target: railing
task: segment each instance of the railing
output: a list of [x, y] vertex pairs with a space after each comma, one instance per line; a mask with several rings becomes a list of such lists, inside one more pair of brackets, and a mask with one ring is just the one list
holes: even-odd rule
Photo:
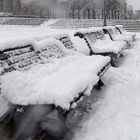
[[[103, 26], [104, 21], [102, 20], [104, 19], [59, 19], [61, 20], [57, 20], [57, 22], [52, 24], [51, 27], [54, 28], [85, 28], [94, 27]], [[33, 17], [21, 16], [11, 16], [9, 17], [0, 17], [0, 24], [3, 25], [39, 25], [48, 20], [48, 18]], [[112, 25], [121, 24], [127, 29], [125, 30], [132, 31], [140, 31], [140, 20], [130, 20], [114, 19], [107, 19], [107, 25]]]

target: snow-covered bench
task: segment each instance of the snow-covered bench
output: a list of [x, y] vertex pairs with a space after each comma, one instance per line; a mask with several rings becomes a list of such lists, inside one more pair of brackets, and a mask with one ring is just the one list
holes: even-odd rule
[[[2, 122], [12, 110], [12, 115], [15, 111], [21, 114], [25, 113], [26, 118], [19, 115], [18, 120], [21, 116], [21, 122], [20, 124], [24, 123], [26, 132], [33, 133], [32, 127], [36, 127], [36, 121], [38, 122], [41, 118], [50, 113], [53, 109], [61, 108], [61, 112], [63, 109], [63, 114], [68, 113], [71, 109], [75, 107], [78, 102], [85, 96], [90, 95], [92, 89], [99, 81], [101, 75], [109, 68], [110, 58], [102, 56], [86, 56], [67, 49], [64, 46], [61, 42], [55, 39], [47, 39], [37, 42], [33, 42], [30, 44], [27, 43], [25, 46], [18, 46], [10, 48], [8, 46], [5, 50], [5, 45], [0, 52], [0, 60], [1, 90], [1, 94], [6, 100], [12, 104], [12, 109], [5, 113], [1, 118]], [[17, 130], [15, 135], [23, 132], [19, 126]]]
[[70, 38], [69, 34], [64, 30], [59, 30], [59, 33], [57, 30], [56, 33], [53, 29], [51, 32], [49, 31], [48, 35], [41, 37], [36, 38], [36, 40], [40, 41], [45, 39], [48, 38], [53, 38], [58, 40], [63, 43], [63, 44], [66, 48], [71, 50], [76, 51], [76, 49], [73, 43]]
[[59, 40], [63, 43], [66, 48], [71, 50], [76, 51], [76, 49], [73, 43], [70, 38], [69, 34], [67, 33], [62, 34], [62, 33], [59, 35], [54, 35], [54, 38]]
[[110, 37], [109, 36], [104, 34], [102, 30], [102, 28], [91, 28], [89, 29], [82, 29], [76, 32], [75, 35], [75, 36], [79, 36], [80, 38], [84, 38], [84, 39], [87, 43], [89, 47], [90, 51], [90, 55], [94, 55], [93, 54], [97, 55], [110, 56], [111, 58], [111, 62], [112, 66], [116, 66], [116, 64], [115, 63], [122, 53], [123, 51], [126, 47], [126, 43], [123, 41], [116, 41], [118, 42], [110, 40]]
[[120, 34], [120, 33], [116, 28], [115, 26], [105, 26], [107, 27], [103, 27], [103, 30], [105, 34], [108, 34], [113, 41], [125, 41], [129, 47], [130, 45], [131, 47], [132, 37], [130, 35], [124, 34]]
[[130, 36], [131, 40], [134, 41], [136, 40], [136, 34], [135, 33], [127, 32], [124, 27], [123, 25], [117, 25], [115, 26], [116, 28], [120, 33], [120, 34], [128, 36]]

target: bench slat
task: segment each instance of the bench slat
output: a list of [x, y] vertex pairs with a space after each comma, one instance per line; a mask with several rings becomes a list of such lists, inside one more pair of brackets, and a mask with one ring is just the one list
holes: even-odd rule
[[[53, 59], [65, 57], [66, 53], [60, 48], [56, 45], [52, 44], [51, 46], [48, 45], [46, 49], [46, 46], [43, 50], [43, 48], [40, 50], [34, 50], [34, 48], [30, 45], [23, 47], [19, 47], [8, 49], [5, 50], [0, 52], [0, 75], [4, 74], [5, 73], [10, 72], [14, 70], [20, 70], [18, 71], [26, 70], [32, 67], [33, 65], [38, 64], [50, 62]], [[67, 45], [70, 44], [72, 43], [67, 43]], [[64, 41], [68, 41], [68, 38], [67, 40]]]
[[71, 37], [66, 36], [68, 37], [64, 37], [59, 39], [64, 45], [67, 49], [71, 49], [71, 50], [75, 49], [75, 48], [70, 38]]
[[18, 48], [14, 50], [6, 51], [5, 50], [4, 54], [7, 54], [9, 57], [17, 55], [20, 55], [28, 52], [32, 52], [33, 51], [33, 47], [32, 46], [28, 46], [23, 48]]
[[33, 52], [28, 53], [30, 52], [25, 53], [20, 55], [18, 55], [15, 56], [8, 58], [7, 62], [8, 60], [10, 64], [8, 65], [16, 63], [20, 61], [22, 61], [26, 59], [31, 58], [37, 55], [37, 53]]

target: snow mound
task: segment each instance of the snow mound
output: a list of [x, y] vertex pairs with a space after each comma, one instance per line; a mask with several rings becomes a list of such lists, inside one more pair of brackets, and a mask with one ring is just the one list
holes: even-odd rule
[[40, 41], [34, 41], [32, 44], [33, 48], [38, 51], [47, 49], [50, 45], [51, 48], [53, 48], [53, 46], [54, 46], [60, 49], [61, 50], [68, 52], [68, 51], [60, 41], [53, 38], [46, 38], [48, 39], [44, 39]]
[[33, 43], [34, 39], [33, 38], [21, 37], [17, 39], [16, 37], [14, 37], [10, 38], [0, 39], [0, 51], [2, 51], [6, 49], [11, 49], [17, 47], [21, 47], [29, 45]]
[[114, 42], [110, 40], [99, 40], [93, 41], [88, 38], [87, 37], [88, 42], [89, 42], [93, 52], [96, 53], [104, 53], [111, 52], [112, 54], [112, 52], [116, 54], [117, 54], [122, 51], [123, 48], [125, 48], [126, 44], [124, 41], [120, 41], [118, 42], [114, 41]]
[[[21, 47], [29, 45], [35, 44], [35, 42], [45, 40], [51, 38], [53, 38], [59, 40], [59, 39], [64, 37], [68, 37], [70, 36], [66, 33], [64, 33], [61, 31], [60, 30], [55, 32], [54, 30], [47, 30], [47, 36], [46, 34], [42, 35], [31, 35], [27, 36], [29, 35], [23, 36], [8, 37], [2, 38], [0, 40], [0, 51], [2, 51], [6, 49], [9, 49]], [[56, 42], [55, 39], [54, 41]]]
[[0, 95], [0, 117], [4, 116], [2, 115], [6, 113], [9, 108], [7, 101], [1, 96], [3, 95]]

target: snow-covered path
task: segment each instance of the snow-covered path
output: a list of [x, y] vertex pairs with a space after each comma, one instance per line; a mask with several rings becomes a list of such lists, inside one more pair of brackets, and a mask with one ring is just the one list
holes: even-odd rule
[[73, 139], [76, 140], [140, 140], [140, 85], [140, 34], [137, 35], [138, 40], [136, 41], [131, 49], [126, 50], [124, 54], [125, 56], [126, 57], [122, 58], [120, 66], [116, 68], [111, 67], [105, 75], [104, 74], [103, 80], [106, 85], [102, 90], [103, 91], [99, 91], [99, 95], [98, 99], [94, 102], [92, 106], [93, 110], [91, 111], [90, 115], [87, 120], [85, 118], [81, 128], [77, 130]]

